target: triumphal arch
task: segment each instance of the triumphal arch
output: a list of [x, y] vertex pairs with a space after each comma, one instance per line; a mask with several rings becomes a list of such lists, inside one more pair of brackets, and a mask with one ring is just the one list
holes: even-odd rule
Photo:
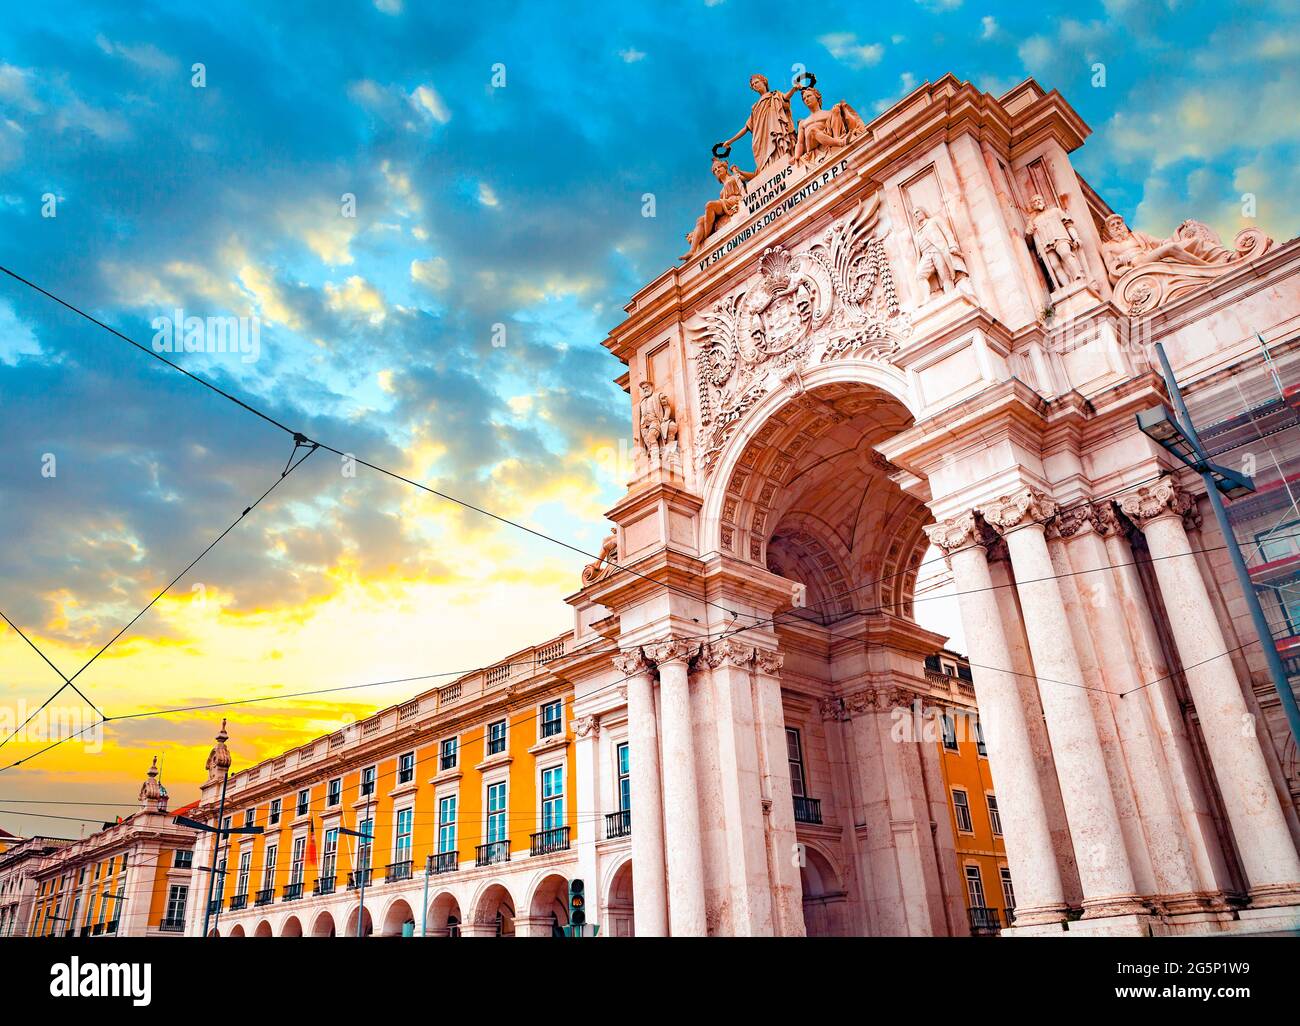
[[[1285, 348], [1300, 324], [1300, 242], [1276, 243], [1248, 224], [1227, 244], [1207, 224], [1188, 219], [1163, 239], [1130, 229], [1072, 164], [1090, 130], [1062, 96], [1030, 79], [998, 98], [947, 74], [869, 120], [851, 102], [823, 95], [810, 74], [783, 88], [756, 74], [743, 129], [713, 148], [714, 197], [701, 159], [700, 217], [688, 229], [683, 261], [638, 292], [604, 345], [625, 363], [638, 460], [604, 550], [574, 595], [576, 652], [606, 653], [569, 661], [583, 731], [624, 723], [631, 754], [631, 902], [636, 934], [960, 934], [969, 932], [937, 747], [905, 729], [915, 708], [977, 702], [1016, 895], [1012, 933], [1167, 934], [1300, 927], [1294, 756], [1200, 481], [1136, 428], [1135, 412], [1167, 400], [1151, 347], [1159, 340], [1190, 389], [1254, 357], [1258, 335]], [[926, 674], [924, 660], [947, 640], [917, 625], [913, 601], [918, 569], [930, 548], [950, 564], [975, 683], [973, 695]], [[600, 836], [580, 854], [589, 879], [604, 880]], [[578, 765], [596, 805], [609, 770]]]

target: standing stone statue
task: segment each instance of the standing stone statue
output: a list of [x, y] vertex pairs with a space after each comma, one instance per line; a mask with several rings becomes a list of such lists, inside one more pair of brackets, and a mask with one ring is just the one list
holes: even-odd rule
[[652, 383], [644, 381], [640, 383], [639, 425], [641, 442], [653, 466], [661, 462], [675, 463], [677, 456], [677, 427], [670, 399], [665, 392], [655, 392]]
[[770, 90], [767, 77], [755, 73], [750, 80], [751, 89], [760, 94], [745, 125], [721, 146], [728, 147], [746, 133], [750, 133], [756, 173], [762, 170], [764, 166], [777, 160], [787, 158], [793, 154], [795, 143], [794, 122], [790, 107], [790, 98], [798, 87], [793, 85], [788, 91]]
[[1072, 282], [1082, 280], [1085, 275], [1084, 267], [1075, 252], [1081, 244], [1070, 215], [1055, 204], [1048, 206], [1041, 194], [1035, 194], [1031, 200], [1032, 211], [1028, 216], [1026, 234], [1033, 239], [1036, 250], [1049, 274], [1051, 291], [1055, 292]]
[[938, 293], [949, 293], [961, 279], [967, 276], [967, 271], [961, 251], [953, 239], [951, 230], [944, 225], [941, 217], [929, 214], [924, 208], [917, 207], [914, 214], [916, 226], [915, 243], [918, 258], [917, 275], [925, 287], [927, 299]]
[[799, 121], [793, 157], [798, 161], [808, 161], [816, 157], [819, 151], [840, 148], [865, 129], [865, 122], [846, 101], [841, 101], [828, 110], [822, 108], [822, 96], [814, 86], [806, 86], [800, 90], [801, 97], [810, 114]]

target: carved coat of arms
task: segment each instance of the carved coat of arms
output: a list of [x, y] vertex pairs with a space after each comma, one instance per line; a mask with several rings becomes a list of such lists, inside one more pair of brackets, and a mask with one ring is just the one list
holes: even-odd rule
[[901, 312], [883, 241], [876, 233], [879, 220], [879, 193], [798, 253], [776, 246], [763, 251], [754, 280], [701, 313], [694, 329], [702, 442], [699, 458], [703, 472], [711, 471], [735, 423], [773, 386], [772, 378], [804, 365], [852, 355], [888, 360], [911, 329], [907, 317]]

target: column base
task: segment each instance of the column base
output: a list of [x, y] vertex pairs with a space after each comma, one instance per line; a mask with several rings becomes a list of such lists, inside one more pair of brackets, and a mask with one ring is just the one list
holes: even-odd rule
[[1228, 913], [1230, 918], [1232, 907], [1221, 892], [1188, 892], [1181, 894], [1162, 896], [1152, 899], [1154, 910], [1159, 914], [1167, 916], [1177, 916], [1194, 915], [1202, 913]]
[[[1019, 925], [1003, 928], [1000, 932], [1000, 937], [1029, 937], [1064, 936], [1066, 925], [1063, 919], [1056, 922], [1046, 922], [1034, 925]], [[1020, 918], [1017, 913], [1016, 924], [1020, 924]]]
[[1250, 909], [1260, 909], [1293, 906], [1300, 906], [1300, 883], [1287, 883], [1285, 884], [1273, 884], [1249, 889]]
[[1144, 912], [1082, 919], [1068, 924], [1067, 936], [1118, 937], [1147, 937], [1152, 935], [1155, 919], [1149, 913]]
[[1034, 928], [1044, 926], [1053, 926], [1064, 923], [1067, 917], [1066, 909], [1064, 905], [1058, 906], [1046, 906], [1024, 909], [1016, 908], [1014, 914], [1014, 926], [1007, 929], [1015, 929]]
[[1088, 920], [1132, 916], [1149, 916], [1151, 908], [1135, 894], [1119, 895], [1093, 899], [1085, 899], [1082, 903], [1082, 920]]
[[1225, 932], [1246, 935], [1300, 935], [1300, 906], [1276, 907], [1242, 909], [1238, 914], [1238, 920], [1225, 926]]
[[1174, 936], [1194, 936], [1217, 935], [1230, 930], [1235, 922], [1233, 914], [1230, 910], [1189, 912], [1163, 917], [1153, 925], [1152, 934], [1157, 937]]

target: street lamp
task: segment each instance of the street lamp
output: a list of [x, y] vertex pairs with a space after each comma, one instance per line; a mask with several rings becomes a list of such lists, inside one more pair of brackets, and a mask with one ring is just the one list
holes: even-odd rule
[[1162, 404], [1136, 414], [1138, 427], [1147, 436], [1177, 457], [1182, 463], [1200, 474], [1253, 621], [1256, 632], [1262, 645], [1272, 681], [1294, 738], [1300, 741], [1300, 709], [1277, 650], [1273, 637], [1220, 495], [1235, 499], [1254, 492], [1254, 482], [1247, 476], [1210, 462], [1186, 406], [1185, 401], [1162, 344], [1158, 342], [1153, 346], [1158, 356], [1167, 390], [1177, 409], [1177, 416]]
[[[360, 874], [360, 886], [357, 932], [358, 939], [363, 936], [364, 920], [365, 909], [364, 904], [366, 881], [370, 871], [370, 864], [372, 856], [371, 846], [365, 842], [373, 842], [373, 832], [369, 833], [355, 830], [340, 826], [339, 830], [341, 834], [356, 837], [360, 839], [358, 846], [358, 862], [361, 863]], [[370, 803], [367, 802], [366, 809], [367, 823], [370, 816]]]

